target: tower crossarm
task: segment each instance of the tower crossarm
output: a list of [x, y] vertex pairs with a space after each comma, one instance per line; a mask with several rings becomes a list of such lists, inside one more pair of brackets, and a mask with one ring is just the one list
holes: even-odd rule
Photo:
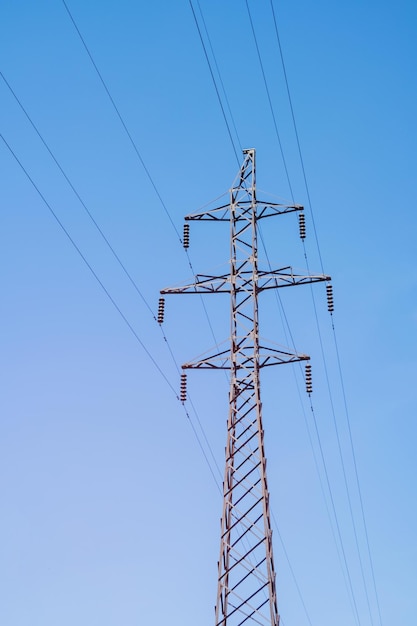
[[[298, 204], [288, 205], [277, 203], [270, 203], [257, 200], [257, 212], [256, 219], [258, 220], [264, 218], [288, 213], [296, 211], [303, 211], [304, 207]], [[185, 221], [221, 221], [230, 222], [230, 203], [226, 204], [211, 210], [192, 214], [185, 216]], [[249, 211], [252, 203], [252, 200], [243, 201], [239, 201], [239, 205], [243, 210], [246, 204]], [[235, 221], [242, 221], [243, 217], [237, 216]]]
[[230, 293], [230, 278], [229, 274], [214, 276], [202, 274], [196, 274], [194, 282], [186, 285], [166, 288], [160, 291], [161, 294], [202, 293]]
[[259, 271], [257, 289], [259, 292], [269, 289], [292, 286], [326, 281], [330, 281], [331, 277], [327, 275], [313, 275], [309, 274], [303, 275], [294, 273], [291, 266], [271, 271]]
[[[308, 355], [281, 350], [260, 344], [258, 358], [259, 358], [258, 367], [261, 368], [269, 366], [296, 362], [301, 361], [306, 361], [310, 359]], [[199, 357], [182, 365], [182, 369], [221, 369], [230, 370], [231, 366], [231, 359], [230, 348], [207, 356]], [[238, 356], [236, 370], [251, 368], [253, 370], [254, 364], [253, 349], [244, 345], [238, 351]]]
[[[325, 275], [312, 275], [308, 274], [304, 275], [294, 273], [292, 267], [288, 266], [280, 269], [269, 271], [258, 270], [257, 292], [265, 291], [264, 290], [326, 281], [330, 281], [332, 277]], [[231, 278], [230, 274], [216, 276], [201, 274], [197, 274], [194, 282], [186, 285], [166, 288], [161, 290], [161, 294], [178, 294], [225, 293], [231, 293]], [[252, 278], [252, 270], [244, 270], [239, 272], [241, 282], [233, 287], [236, 293], [245, 291]]]

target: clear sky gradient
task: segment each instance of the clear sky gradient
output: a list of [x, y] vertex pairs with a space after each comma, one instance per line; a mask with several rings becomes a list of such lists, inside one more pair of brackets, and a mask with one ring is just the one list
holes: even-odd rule
[[[417, 613], [416, 398], [417, 293], [416, 214], [417, 4], [413, 1], [273, 1], [309, 191], [305, 185], [270, 0], [247, 0], [263, 66], [263, 75], [245, 0], [192, 0], [229, 128], [229, 134], [189, 1], [65, 1], [130, 135], [130, 140], [62, 0], [5, 0], [0, 7], [1, 335], [0, 454], [0, 623], [5, 626], [213, 626], [228, 391], [227, 377], [221, 372], [189, 372], [189, 420], [179, 401], [179, 366], [229, 337], [228, 296], [206, 297], [207, 317], [199, 297], [166, 297], [165, 340], [154, 319], [160, 289], [192, 278], [192, 269], [181, 245], [183, 217], [227, 192], [238, 170], [242, 148], [256, 148], [259, 197], [305, 204], [307, 227], [306, 250], [309, 270], [332, 275], [335, 301], [334, 322], [342, 379], [323, 284], [263, 294], [260, 301], [261, 336], [312, 356], [313, 415], [298, 367], [286, 366], [264, 371], [262, 390], [281, 626], [411, 626]], [[262, 223], [261, 266], [307, 268], [294, 214]], [[194, 272], [227, 272], [229, 226], [192, 223], [189, 255]], [[134, 281], [129, 279], [87, 213], [87, 208]], [[353, 442], [367, 532], [364, 527], [350, 437]]]

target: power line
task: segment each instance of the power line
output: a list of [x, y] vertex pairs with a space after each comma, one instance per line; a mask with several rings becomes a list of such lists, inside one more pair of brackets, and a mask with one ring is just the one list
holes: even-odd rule
[[[294, 370], [293, 371], [297, 390], [301, 408], [306, 426], [308, 437], [323, 498], [332, 534], [336, 549], [336, 551], [350, 601], [348, 582], [340, 553], [339, 545], [337, 540], [331, 515], [328, 504], [317, 457], [312, 438], [309, 425], [301, 395], [298, 380]], [[279, 291], [275, 290], [275, 295], [277, 306], [280, 313], [286, 344], [291, 346], [295, 353], [298, 353], [295, 342], [284, 307]], [[261, 228], [259, 228], [260, 237], [270, 272], [272, 268], [266, 248]], [[310, 410], [316, 423], [316, 418], [311, 395], [310, 398]], [[317, 427], [316, 431], [319, 447], [322, 448], [322, 444], [320, 434]], [[299, 369], [305, 384], [305, 378], [303, 370], [299, 362]], [[333, 516], [337, 517], [335, 511]], [[288, 335], [290, 339], [288, 342]]]
[[[62, 0], [68, 15], [99, 78], [123, 128], [126, 133], [143, 168], [174, 230], [181, 244], [183, 243], [178, 230], [174, 223], [172, 218], [151, 174], [145, 163], [143, 158], [123, 118], [97, 65], [76, 22], [67, 5], [65, 0]], [[217, 343], [204, 301], [201, 299], [204, 312], [213, 337], [216, 344]], [[187, 260], [192, 273], [195, 274], [188, 251], [186, 251]], [[233, 140], [229, 132], [231, 139], [234, 148]], [[237, 154], [234, 147], [235, 153], [237, 159]], [[225, 120], [227, 125], [227, 120], [225, 115]]]
[[[181, 244], [182, 240], [179, 232], [151, 174], [144, 160], [132, 135], [129, 130], [113, 97], [107, 84], [104, 79], [80, 30], [65, 0], [62, 0], [67, 13], [77, 33], [88, 56], [97, 74], [123, 128], [153, 188]], [[211, 331], [214, 337], [213, 330], [205, 304], [202, 302], [204, 311]], [[210, 448], [207, 438], [194, 406], [193, 408], [199, 422], [200, 428], [207, 443]], [[187, 258], [192, 272], [194, 273], [191, 261], [187, 251]], [[211, 450], [211, 455], [215, 461], [214, 453]]]
[[192, 11], [195, 23], [200, 39], [201, 44], [203, 48], [204, 53], [209, 69], [218, 100], [223, 116], [226, 126], [227, 130], [234, 152], [238, 165], [239, 163], [239, 159], [230, 128], [220, 95], [214, 75], [209, 58], [204, 42], [192, 2], [192, 0], [189, 0], [190, 7]]
[[[295, 378], [300, 401], [305, 420], [310, 443], [323, 496], [330, 525], [335, 543], [339, 561], [348, 591], [352, 592], [352, 586], [350, 579], [349, 570], [345, 559], [345, 565], [343, 565], [340, 555], [339, 549], [326, 499], [323, 485], [308, 424], [304, 410], [304, 406], [302, 402], [297, 379]], [[343, 555], [345, 554], [339, 526], [339, 522], [335, 507], [333, 494], [328, 476], [327, 466], [324, 460], [323, 448], [311, 396], [310, 397], [310, 408], [314, 421], [316, 429], [316, 434], [320, 450], [329, 492], [333, 510], [333, 513], [338, 531], [339, 539]], [[297, 352], [293, 335], [284, 308], [279, 292], [275, 291], [278, 308], [282, 318], [284, 333], [286, 337], [288, 331], [291, 341], [291, 345], [294, 351]], [[272, 268], [266, 248], [261, 229], [259, 229], [261, 240], [270, 271]], [[340, 445], [338, 433], [336, 425], [336, 431], [340, 449]], [[303, 376], [301, 364], [299, 364], [300, 370]], [[317, 313], [315, 309], [317, 324], [318, 322]], [[319, 331], [320, 340], [322, 339]], [[343, 470], [344, 465], [342, 460]], [[308, 267], [308, 274], [310, 272]]]
[[[314, 295], [312, 294], [313, 302], [324, 364], [325, 368], [327, 384], [331, 405], [338, 446], [344, 479], [355, 540], [360, 566], [364, 587], [371, 623], [373, 624], [372, 614], [370, 604], [368, 590], [365, 577], [362, 558], [358, 540], [356, 525], [353, 513], [350, 494], [340, 441], [328, 375], [326, 362], [317, 315]], [[258, 57], [269, 103], [274, 122], [279, 145], [283, 159], [288, 182], [292, 195], [292, 189], [279, 135], [267, 81], [251, 14], [247, 0], [246, 5], [254, 39]], [[297, 141], [308, 197], [310, 210], [312, 217], [320, 259], [322, 272], [323, 267], [319, 245], [312, 212], [310, 196], [305, 171], [298, 134], [295, 123], [295, 117], [292, 105], [292, 101], [290, 100], [292, 114], [296, 132]], [[274, 12], [274, 22], [279, 45], [282, 63], [283, 63], [283, 58]], [[287, 88], [287, 92], [290, 97], [287, 77], [284, 64], [283, 64]], [[356, 602], [354, 599], [355, 609], [359, 618], [356, 608]], [[307, 261], [306, 251], [304, 246], [305, 257]], [[350, 582], [351, 589], [353, 595], [353, 589]]]
[[271, 515], [281, 543], [283, 551], [289, 567], [290, 571], [292, 577], [298, 594], [304, 611], [307, 618], [309, 624], [312, 626], [312, 624], [309, 613], [306, 606], [303, 596], [296, 577], [285, 546], [283, 539], [281, 535], [277, 521], [273, 511], [271, 509]]
[[310, 194], [301, 148], [297, 126], [294, 111], [285, 64], [278, 29], [275, 12], [272, 0], [270, 0], [276, 36], [280, 53], [281, 62], [282, 64], [286, 87], [287, 94], [290, 106], [293, 123], [298, 149], [299, 156], [302, 169], [303, 177], [307, 195], [308, 203], [317, 247], [322, 271], [323, 271], [323, 265], [317, 233]]
[[85, 41], [65, 0], [62, 1], [70, 19], [81, 41], [94, 68], [116, 113], [144, 170], [167, 216], [180, 241], [181, 241], [181, 237], [169, 212], [155, 183], [133, 138], [107, 85]]
[[[208, 31], [205, 19], [201, 7], [199, 0], [197, 0], [197, 4], [199, 9], [204, 29], [213, 59], [214, 63], [223, 93], [227, 107], [237, 139], [240, 150], [242, 153], [242, 145], [240, 140], [239, 135], [232, 112], [227, 94], [214, 51], [211, 40], [210, 35]], [[204, 50], [204, 43], [200, 33], [200, 39]], [[209, 63], [208, 55], [206, 55], [206, 59], [207, 59], [210, 70], [211, 72], [210, 62]], [[195, 20], [197, 29], [199, 30], [197, 20]], [[220, 101], [220, 105], [223, 111], [221, 100]], [[213, 77], [213, 73], [211, 71], [212, 77]], [[226, 118], [225, 120], [226, 124], [227, 124]], [[214, 80], [215, 86], [216, 84]]]
[[[245, 0], [249, 19], [253, 35], [258, 58], [263, 78], [269, 104], [274, 123], [276, 134], [282, 157], [289, 187], [293, 202], [294, 198], [288, 170], [279, 133], [266, 76], [255, 30], [248, 2], [248, 0]], [[349, 587], [352, 595], [354, 606], [354, 610], [359, 624], [360, 620], [347, 560], [335, 507], [333, 496], [330, 489], [330, 483], [327, 474], [327, 467], [325, 471], [327, 479], [337, 527], [346, 569], [347, 570]], [[328, 389], [330, 396], [337, 437], [339, 444], [339, 448], [344, 475], [345, 475], [344, 465], [340, 445], [338, 432], [336, 423], [333, 403], [331, 395], [330, 386], [327, 374], [327, 369], [321, 337], [314, 297], [312, 295], [316, 320], [322, 352], [326, 372]], [[345, 481], [349, 503], [350, 505], [350, 498], [349, 491], [345, 476]], [[356, 537], [356, 527], [352, 516], [352, 519]], [[365, 584], [365, 592], [367, 596], [366, 582]], [[361, 561], [360, 552], [359, 554], [360, 563]], [[322, 457], [324, 464], [324, 455]], [[308, 273], [309, 269], [307, 265]]]
[[152, 362], [158, 371], [175, 395], [178, 400], [179, 398], [177, 393], [165, 374], [156, 361], [135, 330], [97, 274], [60, 219], [38, 187], [29, 173], [2, 134], [0, 134], [1, 138], [11, 154], [22, 170], [50, 212], [53, 217], [72, 245], [103, 291], [125, 323], [133, 335]]
[[248, 0], [245, 0], [249, 19], [253, 36], [258, 58], [264, 82], [266, 92], [277, 138], [284, 167], [292, 201], [294, 204], [294, 196], [290, 179], [287, 165], [284, 153], [277, 122], [272, 102], [264, 68], [256, 34], [248, 2]]
[[332, 325], [335, 348], [341, 385], [349, 436], [357, 486], [362, 518], [362, 522], [364, 527], [365, 537], [373, 584], [379, 619], [381, 626], [382, 626], [382, 617], [381, 613], [378, 593], [377, 591], [375, 575], [372, 556], [371, 552], [366, 520], [365, 515], [361, 488], [360, 484], [352, 433], [347, 402], [343, 377], [336, 334], [334, 325], [333, 316], [332, 319]]
[[[314, 216], [310, 193], [302, 151], [289, 84], [281, 43], [273, 0], [270, 0], [271, 9], [273, 17], [273, 22], [281, 60], [287, 93], [302, 171], [313, 228], [318, 253], [322, 271], [323, 271], [323, 265], [322, 258]], [[364, 527], [368, 556], [370, 563], [374, 590], [380, 623], [382, 625], [382, 621], [378, 595], [376, 586], [373, 562], [370, 550], [369, 540], [357, 467], [346, 397], [344, 383], [339, 354], [335, 329], [332, 316], [332, 326], [336, 352], [340, 382], [341, 386], [352, 454], [361, 510], [362, 520]], [[373, 621], [367, 586], [365, 578], [362, 560], [359, 548], [356, 527], [354, 520], [349, 491], [343, 458], [340, 446], [340, 441], [334, 412], [332, 399], [330, 398], [333, 414], [333, 418], [336, 431], [342, 466], [355, 538], [368, 608], [372, 625]], [[330, 389], [326, 364], [323, 353], [323, 358], [327, 382], [330, 395]], [[306, 250], [304, 245], [304, 251], [307, 264], [308, 264]], [[316, 312], [314, 294], [312, 293], [314, 307]], [[316, 313], [317, 327], [320, 334], [317, 316]]]
[[[340, 439], [339, 430], [337, 424], [335, 408], [330, 382], [327, 364], [322, 337], [320, 329], [316, 304], [314, 297], [312, 293], [312, 300], [318, 335], [324, 370], [332, 417], [335, 431], [339, 455], [347, 498], [352, 525], [354, 533], [355, 543], [361, 571], [365, 594], [372, 624], [373, 622], [369, 599], [368, 591], [363, 568], [363, 563], [359, 546], [356, 524], [354, 518], [352, 505], [349, 486], [348, 484], [344, 459]], [[308, 272], [310, 271], [307, 255], [305, 251], [305, 247], [303, 242], [306, 264]]]
[[[334, 409], [328, 376], [326, 362], [317, 315], [314, 295], [312, 294], [317, 326], [326, 374], [327, 385], [332, 409], [333, 417], [345, 484], [346, 490], [354, 533], [367, 602], [372, 623], [373, 623], [369, 600], [368, 590], [364, 574], [362, 559], [357, 536], [357, 532], [351, 503], [350, 492], [348, 485], [343, 457]], [[292, 189], [279, 135], [265, 72], [264, 69], [257, 39], [249, 6], [248, 1], [246, 0], [246, 5], [251, 26], [256, 48], [268, 99], [276, 130], [279, 145], [284, 162], [288, 182], [292, 195]], [[296, 134], [303, 171], [304, 178], [306, 185], [310, 209], [311, 214], [312, 212], [311, 203], [304, 166], [297, 129]], [[278, 41], [280, 49], [281, 59], [283, 64], [282, 49], [280, 45], [276, 21], [274, 12], [274, 22]], [[323, 267], [316, 230], [314, 225], [314, 229], [316, 236], [316, 240], [319, 252], [322, 272]], [[290, 97], [287, 77], [284, 64], [283, 65], [287, 88], [287, 92]], [[296, 130], [294, 110], [290, 99], [292, 113], [294, 124]], [[306, 251], [304, 246], [305, 257], [307, 261]], [[314, 216], [312, 214], [312, 220], [314, 224]]]
[[[137, 284], [118, 255], [96, 220], [64, 170], [32, 119], [1, 70], [0, 75], [34, 130], [56, 165], [85, 211], [115, 259], [125, 274], [156, 322], [157, 319], [148, 302], [139, 288]], [[219, 472], [218, 465], [196, 409], [190, 398], [190, 402], [196, 418], [213, 460]], [[172, 351], [171, 347], [160, 323], [159, 325], [162, 335], [179, 374], [180, 369]]]
[[[218, 482], [203, 446], [185, 405], [181, 401], [177, 392], [162, 369], [152, 355], [150, 351], [143, 342], [138, 334], [93, 268], [52, 207], [46, 199], [25, 167], [2, 134], [0, 134], [1, 139], [46, 206], [57, 223], [90, 272], [114, 307], [135, 338], [175, 396], [177, 400], [181, 403], [186, 416], [192, 428], [195, 437], [205, 459], [218, 489]], [[201, 423], [196, 412], [196, 414], [199, 424], [210, 450], [212, 456], [214, 457], [212, 450], [203, 430]], [[168, 343], [166, 337], [164, 337], [166, 342]]]
[[1, 70], [0, 75], [34, 130], [68, 184], [90, 219], [121, 268], [140, 297], [152, 315], [156, 322], [156, 317], [135, 281], [118, 255], [96, 220], [64, 170], [60, 164], [49, 146], [15, 92]]

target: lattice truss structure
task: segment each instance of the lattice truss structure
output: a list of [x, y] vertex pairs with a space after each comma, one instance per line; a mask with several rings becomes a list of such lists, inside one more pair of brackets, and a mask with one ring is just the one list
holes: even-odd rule
[[[217, 596], [215, 611], [215, 626], [241, 626], [246, 623], [267, 626], [278, 626], [279, 621], [272, 542], [272, 535], [260, 391], [260, 370], [264, 367], [310, 359], [307, 355], [281, 351], [260, 341], [258, 314], [258, 294], [263, 290], [331, 280], [327, 275], [295, 275], [290, 267], [269, 271], [258, 268], [257, 224], [259, 220], [292, 212], [302, 212], [303, 206], [260, 202], [256, 196], [255, 165], [255, 149], [243, 150], [244, 159], [238, 175], [230, 191], [230, 203], [212, 210], [185, 216], [184, 244], [188, 246], [189, 235], [187, 221], [229, 221], [231, 251], [230, 274], [218, 276], [197, 275], [191, 284], [161, 290], [161, 294], [230, 293], [231, 334], [229, 349], [184, 364], [182, 369], [226, 369], [230, 371], [230, 388], [223, 498]], [[302, 214], [300, 234], [304, 235], [304, 215]]]

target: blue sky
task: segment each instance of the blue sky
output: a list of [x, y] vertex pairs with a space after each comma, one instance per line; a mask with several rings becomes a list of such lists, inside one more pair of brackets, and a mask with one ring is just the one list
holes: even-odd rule
[[[188, 375], [190, 421], [175, 396], [180, 377], [149, 307], [156, 313], [159, 289], [193, 277], [179, 239], [184, 216], [227, 191], [239, 168], [188, 1], [66, 2], [157, 189], [156, 194], [61, 1], [4, 1], [1, 10], [1, 228], [2, 326], [0, 452], [1, 517], [0, 621], [7, 626], [126, 626], [169, 623], [174, 626], [213, 625], [221, 506], [217, 466], [223, 469], [228, 383], [222, 373], [192, 372]], [[416, 144], [416, 8], [414, 2], [274, 2], [311, 201], [308, 202], [269, 0], [248, 0], [295, 201], [306, 205], [308, 261], [311, 271], [322, 271], [312, 223], [312, 208], [324, 270], [333, 277], [335, 304], [334, 323], [343, 376], [342, 388], [324, 287], [294, 289], [261, 298], [261, 334], [280, 344], [290, 345], [285, 317], [298, 350], [312, 355], [314, 411], [357, 606], [356, 613], [333, 535], [335, 527], [314, 422], [297, 367], [273, 368], [262, 381], [266, 445], [272, 508], [279, 605], [283, 626], [411, 624], [416, 611], [416, 398], [415, 393], [417, 304], [415, 148]], [[206, 43], [202, 10], [239, 139], [219, 86], [236, 149], [256, 147], [258, 188], [286, 200], [291, 196], [244, 0], [192, 2]], [[208, 350], [215, 343], [199, 299], [167, 297], [164, 330], [177, 364]], [[218, 273], [226, 268], [229, 254], [227, 225], [192, 223], [190, 257], [194, 271]], [[261, 226], [271, 265], [306, 268], [295, 217], [286, 215]], [[141, 298], [113, 256], [16, 101], [11, 88], [139, 288]], [[217, 342], [229, 337], [229, 306], [226, 295], [205, 299]], [[353, 439], [381, 617], [376, 602], [350, 444], [349, 425]], [[335, 423], [339, 434], [370, 607], [363, 583], [338, 450]], [[51, 208], [123, 314], [119, 313], [51, 213]]]

